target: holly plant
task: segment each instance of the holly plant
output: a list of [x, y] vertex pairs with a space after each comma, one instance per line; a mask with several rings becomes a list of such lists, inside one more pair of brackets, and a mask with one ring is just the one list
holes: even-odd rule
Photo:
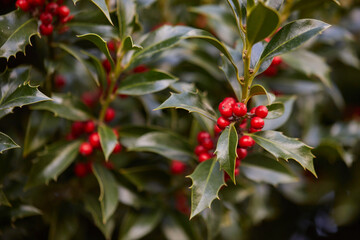
[[[309, 0], [246, 0], [208, 1], [122, 0], [0, 0], [2, 7], [0, 11], [0, 116], [1, 120], [0, 161], [0, 236], [5, 239], [152, 239], [245, 239], [252, 227], [269, 216], [270, 192], [274, 191], [285, 196], [292, 194], [280, 188], [300, 181], [305, 176], [312, 181], [317, 181], [316, 164], [313, 147], [319, 147], [319, 141], [312, 146], [302, 125], [296, 130], [292, 127], [316, 119], [302, 94], [316, 85], [323, 96], [332, 97], [341, 109], [341, 94], [329, 76], [330, 68], [318, 50], [327, 45], [322, 39], [329, 31], [329, 23], [312, 18], [306, 7], [312, 7]], [[339, 8], [337, 1], [321, 1], [320, 6]], [[307, 83], [296, 84], [297, 75], [308, 79]], [[294, 110], [308, 114], [309, 118], [297, 114]]]

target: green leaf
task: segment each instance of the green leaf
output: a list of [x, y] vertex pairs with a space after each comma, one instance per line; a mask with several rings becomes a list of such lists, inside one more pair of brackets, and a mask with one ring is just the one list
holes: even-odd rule
[[308, 146], [294, 138], [290, 138], [284, 135], [280, 132], [274, 131], [263, 131], [252, 134], [245, 134], [252, 137], [258, 145], [259, 145], [274, 156], [277, 159], [283, 159], [287, 161], [290, 159], [293, 159], [299, 163], [303, 168], [309, 170], [315, 177], [316, 175], [313, 162], [314, 155], [310, 152], [312, 148]]
[[74, 35], [83, 35], [89, 33], [94, 33], [100, 36], [102, 36], [102, 38], [109, 39], [114, 38], [118, 35], [116, 30], [113, 26], [109, 25], [105, 25], [101, 23], [85, 22], [80, 22], [76, 21], [78, 16], [77, 14], [73, 20], [73, 21], [68, 22], [67, 25], [70, 29], [70, 31], [74, 32]]
[[245, 25], [246, 23], [247, 14], [246, 9], [246, 2], [242, 0], [227, 0], [228, 3], [232, 9], [233, 12], [235, 17], [237, 20], [238, 23], [239, 21], [240, 20], [241, 20], [241, 24]]
[[102, 220], [101, 204], [100, 203], [96, 198], [90, 195], [86, 195], [83, 199], [84, 200], [85, 208], [91, 215], [93, 219], [94, 223], [103, 234], [107, 240], [111, 239], [111, 236], [115, 226], [115, 222], [113, 218], [111, 218], [104, 224]]
[[266, 3], [265, 4], [270, 7], [275, 9], [278, 10], [280, 9], [284, 1], [285, 0], [268, 0], [264, 2]]
[[169, 159], [174, 159], [184, 161], [194, 158], [193, 151], [187, 141], [176, 135], [171, 133], [165, 132], [151, 132], [147, 133], [139, 138], [137, 140], [128, 150], [131, 151], [140, 151], [152, 152], [163, 156]]
[[26, 156], [33, 151], [38, 149], [46, 144], [50, 140], [53, 138], [55, 133], [59, 128], [60, 119], [54, 117], [51, 113], [47, 112], [32, 111], [30, 115], [27, 127], [25, 136], [23, 152], [23, 156]]
[[99, 133], [101, 146], [105, 157], [105, 160], [108, 161], [109, 157], [113, 151], [117, 143], [117, 138], [113, 130], [109, 127], [103, 124], [99, 126], [98, 131]]
[[90, 67], [93, 66], [97, 73], [97, 77], [98, 76], [102, 87], [106, 89], [107, 83], [108, 85], [107, 78], [106, 74], [107, 75], [103, 66], [99, 59], [99, 58], [94, 55], [87, 52], [83, 51], [81, 52], [89, 57], [89, 60], [87, 61]]
[[265, 48], [261, 56], [260, 62], [265, 60], [290, 51], [293, 50], [306, 42], [306, 41], [319, 34], [330, 26], [330, 25], [318, 20], [310, 19], [304, 19], [291, 22], [287, 24], [278, 31], [272, 38], [268, 44]]
[[82, 66], [83, 66], [90, 77], [94, 80], [98, 87], [99, 85], [99, 81], [98, 77], [94, 71], [92, 69], [88, 61], [86, 60], [84, 55], [86, 55], [86, 54], [79, 52], [81, 51], [72, 46], [71, 47], [67, 45], [60, 43], [58, 44], [53, 44], [56, 46], [62, 49], [71, 55], [80, 62]]
[[16, 53], [21, 51], [24, 52], [27, 44], [31, 44], [30, 40], [31, 36], [36, 35], [40, 36], [38, 32], [38, 28], [37, 21], [34, 17], [29, 19], [29, 14], [19, 9], [15, 11], [9, 13], [5, 15], [0, 16], [0, 58], [3, 57], [7, 59], [11, 56], [16, 56]]
[[0, 206], [6, 206], [10, 207], [12, 206], [8, 200], [5, 194], [1, 188], [0, 190]]
[[249, 97], [248, 96], [247, 101], [253, 97], [253, 96], [260, 95], [266, 95], [268, 102], [268, 104], [272, 104], [275, 100], [275, 96], [273, 94], [269, 94], [266, 90], [262, 85], [261, 85], [256, 84], [252, 86], [250, 90]]
[[143, 95], [160, 91], [168, 87], [173, 83], [177, 81], [178, 79], [171, 75], [167, 73], [156, 70], [152, 70], [142, 73], [134, 74], [130, 75], [122, 81], [120, 83], [117, 92], [119, 94], [134, 95], [136, 96]]
[[119, 240], [133, 240], [140, 239], [150, 233], [157, 226], [160, 221], [163, 214], [160, 207], [158, 209], [145, 212], [137, 213], [130, 211], [125, 217], [120, 229]]
[[236, 151], [238, 139], [238, 136], [235, 128], [233, 123], [222, 132], [218, 140], [216, 150], [215, 152], [217, 161], [219, 161], [220, 165], [220, 169], [225, 170], [233, 181], [235, 184], [235, 163], [237, 155]]
[[[106, 17], [109, 22], [113, 25], [113, 23], [111, 19], [110, 15], [106, 2], [106, 0], [89, 0], [93, 3], [101, 10]], [[74, 3], [75, 4], [80, 0], [72, 0]]]
[[29, 77], [30, 69], [28, 68], [21, 67], [12, 71], [8, 70], [0, 76], [0, 113], [1, 117], [2, 117], [11, 112], [14, 107], [20, 107], [38, 102], [46, 101], [51, 99], [46, 96], [39, 91], [36, 87], [31, 87], [29, 84]]
[[268, 156], [261, 154], [251, 154], [241, 161], [241, 166], [240, 164], [241, 171], [246, 177], [256, 182], [263, 182], [271, 184], [275, 186], [281, 184], [295, 182], [298, 180], [296, 177], [289, 169], [279, 162]]
[[260, 1], [251, 11], [249, 15], [246, 28], [247, 30], [247, 35], [248, 41], [251, 46], [267, 37], [276, 30], [279, 24], [280, 20], [279, 14], [274, 10], [266, 6]]
[[107, 46], [107, 42], [100, 37], [99, 35], [93, 33], [90, 33], [82, 35], [77, 35], [78, 38], [84, 39], [90, 41], [96, 45], [102, 53], [104, 53], [106, 57], [109, 61], [113, 69], [114, 69], [114, 62], [111, 56]]
[[219, 163], [214, 159], [209, 159], [199, 164], [191, 175], [188, 176], [191, 178], [193, 183], [191, 187], [191, 214], [190, 219], [197, 215], [199, 213], [206, 208], [210, 206], [212, 202], [215, 198], [219, 198], [218, 193], [221, 187], [225, 184], [223, 171], [220, 171], [219, 167]]
[[12, 208], [10, 214], [12, 223], [13, 222], [14, 222], [18, 219], [20, 219], [33, 216], [41, 215], [43, 214], [41, 210], [33, 206], [29, 205], [19, 205], [19, 206]]
[[131, 28], [129, 28], [130, 23], [131, 23], [136, 15], [136, 6], [134, 0], [118, 0], [116, 1], [117, 5], [117, 9], [116, 11], [118, 19], [119, 31], [119, 35], [120, 39], [124, 39], [126, 37], [131, 34]]
[[75, 121], [85, 121], [93, 118], [88, 111], [87, 107], [80, 101], [74, 98], [68, 94], [61, 94], [57, 93], [52, 95], [52, 101], [48, 101], [32, 105], [30, 109], [37, 110], [45, 110], [53, 112], [56, 116], [70, 120]]
[[315, 76], [320, 79], [322, 83], [328, 87], [331, 87], [332, 84], [330, 78], [330, 66], [327, 64], [325, 59], [311, 52], [302, 49], [301, 51], [295, 51], [282, 55], [283, 60], [291, 67], [305, 74], [309, 77]]
[[118, 203], [118, 192], [116, 180], [112, 173], [99, 163], [94, 163], [93, 168], [94, 174], [98, 181], [100, 188], [100, 193], [99, 200], [101, 205], [102, 219], [103, 224], [106, 224], [107, 222], [114, 213], [117, 207]]
[[267, 115], [266, 119], [276, 119], [280, 117], [284, 114], [285, 110], [284, 105], [282, 102], [275, 102], [270, 105], [267, 106], [268, 111], [268, 115]]
[[1, 132], [0, 133], [0, 153], [1, 155], [4, 151], [15, 148], [20, 148], [9, 136]]
[[40, 154], [34, 159], [34, 163], [29, 174], [28, 180], [25, 186], [25, 190], [42, 184], [48, 184], [51, 179], [57, 180], [57, 177], [64, 171], [68, 168], [78, 155], [79, 149], [81, 142], [79, 141], [67, 142], [61, 141], [53, 144], [47, 147], [45, 151]]
[[162, 222], [162, 229], [164, 234], [168, 240], [198, 240], [203, 239], [203, 238], [197, 235], [194, 229], [196, 226], [183, 214], [176, 212], [173, 213], [168, 211]]
[[131, 36], [127, 36], [124, 40], [123, 43], [123, 47], [124, 51], [139, 50], [144, 49], [141, 46], [134, 44], [133, 40]]
[[200, 114], [216, 122], [217, 119], [215, 111], [208, 104], [204, 103], [199, 95], [199, 93], [187, 92], [183, 92], [179, 94], [171, 93], [171, 96], [163, 103], [157, 108], [153, 110], [158, 110], [168, 108], [184, 109], [190, 112], [195, 112]]
[[68, 209], [64, 208], [66, 207], [60, 207], [50, 213], [52, 214], [50, 222], [50, 227], [48, 239], [51, 240], [66, 240], [74, 238], [78, 230], [79, 226], [79, 222], [77, 217], [70, 207], [70, 209]]
[[235, 69], [234, 68], [226, 57], [222, 56], [222, 64], [220, 68], [224, 73], [234, 92], [237, 97], [237, 99], [241, 99], [242, 89], [241, 91], [241, 86], [238, 81]]

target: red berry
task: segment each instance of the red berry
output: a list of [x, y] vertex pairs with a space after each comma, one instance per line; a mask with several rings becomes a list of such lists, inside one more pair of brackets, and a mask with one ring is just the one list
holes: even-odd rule
[[54, 16], [55, 15], [57, 14], [58, 4], [53, 2], [52, 2], [48, 4], [47, 3], [45, 11], [49, 13]]
[[240, 160], [244, 159], [247, 155], [247, 150], [244, 148], [237, 148], [237, 158]]
[[95, 125], [94, 121], [90, 120], [91, 121], [87, 121], [84, 125], [84, 129], [85, 133], [92, 133], [95, 129]]
[[119, 138], [119, 134], [117, 130], [114, 128], [112, 129], [114, 133], [115, 134], [117, 139]]
[[171, 163], [171, 173], [175, 175], [183, 174], [184, 173], [186, 169], [186, 165], [182, 162], [181, 161], [173, 160]]
[[114, 164], [112, 162], [108, 161], [109, 162], [104, 162], [104, 166], [108, 169], [110, 170], [114, 169]]
[[258, 117], [254, 117], [252, 118], [250, 123], [252, 128], [258, 129], [262, 129], [264, 126], [264, 120], [262, 118]]
[[270, 42], [271, 38], [266, 38], [264, 39], [266, 42]]
[[221, 129], [225, 129], [230, 123], [230, 121], [225, 118], [221, 116], [221, 117], [218, 118], [217, 123], [218, 127]]
[[99, 134], [96, 132], [97, 133], [92, 133], [89, 137], [88, 139], [90, 143], [93, 148], [99, 148], [101, 147], [100, 138]]
[[134, 74], [135, 73], [141, 73], [149, 71], [149, 68], [145, 65], [140, 65], [136, 67], [133, 69]]
[[50, 13], [46, 12], [42, 12], [44, 13], [41, 13], [40, 17], [40, 21], [44, 24], [47, 25], [51, 23], [52, 23], [53, 17]]
[[236, 168], [234, 173], [236, 177], [237, 176], [241, 173], [240, 172], [239, 168]]
[[102, 61], [102, 65], [106, 72], [109, 73], [111, 70], [111, 65], [108, 59], [106, 59]]
[[202, 162], [207, 160], [213, 157], [208, 153], [206, 151], [205, 153], [201, 153], [198, 157], [199, 162]]
[[235, 116], [240, 117], [241, 117], [245, 116], [247, 112], [247, 108], [245, 104], [240, 102], [239, 102], [235, 104], [233, 108], [233, 112]]
[[229, 175], [225, 172], [224, 177], [224, 181], [226, 182], [230, 180], [231, 179]]
[[253, 133], [261, 131], [261, 129], [250, 128], [249, 131], [249, 133]]
[[235, 164], [235, 168], [238, 168], [240, 166], [241, 160], [238, 158], [236, 158]]
[[111, 108], [108, 108], [106, 111], [104, 120], [107, 122], [108, 122], [112, 121], [115, 117], [115, 110]]
[[88, 172], [87, 169], [87, 167], [85, 163], [76, 163], [74, 167], [74, 171], [76, 176], [81, 178], [86, 176]]
[[261, 118], [265, 118], [268, 114], [268, 110], [266, 106], [261, 105], [257, 107], [255, 111], [255, 115]]
[[108, 49], [110, 52], [114, 52], [115, 50], [115, 42], [116, 41], [112, 40], [108, 42], [107, 45]]
[[233, 112], [233, 108], [232, 105], [226, 104], [220, 104], [219, 107], [220, 114], [224, 117], [228, 118], [232, 116]]
[[214, 145], [213, 141], [209, 138], [205, 139], [204, 139], [202, 143], [202, 147], [203, 146], [208, 150], [209, 150], [213, 149]]
[[[73, 15], [70, 15], [64, 18], [60, 18], [60, 22], [63, 24], [64, 24], [72, 20], [74, 17]], [[68, 31], [67, 30], [68, 28], [64, 26], [64, 28], [62, 28], [62, 32]]]
[[56, 76], [54, 81], [55, 83], [55, 87], [59, 89], [63, 88], [65, 86], [66, 82], [66, 80], [63, 76], [59, 75], [57, 76]]
[[201, 143], [206, 139], [212, 138], [211, 137], [210, 133], [209, 133], [205, 131], [202, 131], [198, 133], [197, 138], [199, 144], [203, 144]]
[[84, 124], [81, 122], [76, 121], [78, 122], [73, 122], [71, 128], [71, 132], [74, 137], [76, 137], [82, 134], [84, 130]]
[[255, 141], [249, 136], [243, 135], [245, 136], [242, 136], [239, 140], [239, 146], [242, 148], [247, 148], [252, 147], [255, 143]]
[[215, 125], [214, 128], [214, 132], [216, 135], [220, 133], [222, 130], [217, 126], [219, 125]]
[[114, 154], [119, 153], [121, 152], [122, 148], [121, 144], [119, 143], [118, 142], [115, 146], [115, 147], [113, 151]]
[[41, 6], [44, 2], [43, 0], [27, 0], [28, 3], [33, 7]]
[[64, 5], [59, 7], [58, 6], [57, 13], [58, 14], [60, 18], [65, 18], [69, 15], [70, 11], [68, 7]]
[[21, 10], [26, 12], [27, 11], [28, 11], [30, 7], [28, 1], [26, 0], [17, 0], [16, 2], [16, 6], [21, 9]]
[[42, 24], [40, 26], [40, 31], [41, 35], [47, 36], [52, 34], [53, 30], [53, 25], [51, 24], [46, 25]]
[[253, 107], [250, 111], [251, 114], [255, 114], [256, 108], [257, 107]]
[[231, 105], [236, 103], [236, 100], [235, 99], [231, 97], [228, 97], [226, 98], [221, 102], [225, 104], [230, 104]]
[[264, 75], [269, 76], [267, 77], [272, 77], [276, 75], [277, 75], [278, 71], [277, 67], [276, 67], [272, 65], [271, 65], [264, 71]]
[[276, 66], [280, 65], [282, 62], [282, 58], [278, 56], [275, 56], [273, 59], [272, 63], [271, 64], [271, 65]]
[[198, 156], [202, 153], [208, 152], [207, 151], [207, 150], [204, 146], [200, 145], [196, 146], [194, 151], [197, 156], [198, 154]]
[[86, 167], [88, 172], [91, 173], [93, 172], [93, 162], [92, 161], [88, 161], [87, 163], [86, 161]]
[[88, 156], [92, 154], [93, 150], [93, 148], [91, 144], [87, 142], [85, 142], [81, 144], [79, 150], [80, 154], [82, 154], [84, 156]]

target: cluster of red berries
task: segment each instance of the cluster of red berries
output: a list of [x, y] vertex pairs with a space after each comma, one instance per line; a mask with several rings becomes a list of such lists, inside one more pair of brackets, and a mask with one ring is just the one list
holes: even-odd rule
[[198, 144], [195, 148], [195, 153], [198, 157], [198, 161], [201, 162], [205, 161], [213, 157], [214, 147], [214, 142], [211, 137], [210, 133], [209, 133], [205, 131], [202, 131], [198, 133], [197, 138]]
[[272, 62], [270, 66], [263, 72], [264, 75], [270, 77], [276, 76], [282, 63], [283, 62], [281, 57], [277, 56], [275, 57], [274, 57]]
[[39, 17], [41, 24], [39, 28], [41, 34], [47, 36], [52, 34], [54, 29], [54, 25], [59, 26], [59, 34], [65, 31], [68, 29], [64, 25], [73, 18], [68, 7], [63, 5], [63, 0], [58, 0], [55, 2], [48, 2], [48, 4], [46, 0], [16, 0], [16, 6], [22, 10], [26, 12], [30, 12], [34, 15]]
[[[89, 174], [93, 173], [92, 166], [93, 168], [93, 161], [89, 160], [91, 161], [83, 162], [77, 162], [74, 167], [74, 172], [76, 176], [80, 178], [84, 177]], [[106, 168], [110, 170], [114, 169], [114, 165], [112, 162], [108, 161], [109, 162], [103, 162], [103, 164]]]

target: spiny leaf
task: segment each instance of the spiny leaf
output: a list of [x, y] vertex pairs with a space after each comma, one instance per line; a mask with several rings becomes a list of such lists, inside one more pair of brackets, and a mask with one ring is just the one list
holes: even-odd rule
[[213, 109], [207, 104], [203, 103], [198, 93], [188, 92], [183, 92], [179, 94], [171, 93], [171, 96], [163, 103], [157, 108], [153, 110], [158, 110], [168, 108], [179, 108], [184, 109], [190, 112], [195, 112], [205, 116], [206, 117], [214, 121], [214, 123], [217, 119], [216, 115]]
[[31, 44], [30, 39], [34, 34], [39, 36], [38, 29], [37, 21], [34, 17], [29, 19], [28, 13], [23, 11], [20, 9], [9, 13], [5, 15], [0, 16], [0, 58], [4, 56], [7, 60], [11, 56], [15, 57], [17, 52], [25, 52], [25, 48], [27, 44]]
[[[89, 0], [93, 3], [101, 10], [106, 17], [109, 22], [113, 25], [113, 23], [111, 19], [109, 11], [105, 0]], [[80, 0], [72, 0], [74, 3], [75, 4]]]
[[4, 151], [15, 148], [20, 148], [20, 146], [15, 143], [9, 136], [1, 132], [0, 133], [0, 153], [1, 155]]
[[235, 163], [237, 154], [236, 151], [238, 139], [238, 136], [235, 128], [233, 123], [222, 132], [219, 138], [217, 143], [216, 152], [215, 151], [217, 161], [219, 161], [221, 169], [226, 171], [234, 183], [235, 183]]
[[133, 40], [131, 36], [127, 36], [124, 40], [123, 43], [123, 47], [124, 51], [139, 50], [143, 49], [142, 46], [141, 46], [134, 44]]
[[192, 174], [188, 177], [192, 179], [193, 183], [191, 187], [191, 214], [190, 219], [197, 215], [199, 213], [206, 208], [210, 206], [212, 202], [215, 198], [219, 198], [218, 193], [221, 187], [225, 185], [223, 171], [220, 171], [219, 167], [219, 162], [216, 161], [216, 159], [209, 159], [199, 164]]
[[299, 163], [303, 168], [309, 170], [316, 177], [316, 173], [314, 168], [313, 159], [315, 157], [311, 152], [312, 148], [308, 146], [294, 138], [290, 138], [284, 135], [280, 132], [274, 131], [263, 131], [252, 134], [245, 134], [250, 136], [254, 139], [256, 143], [273, 155], [277, 159], [283, 159], [287, 161], [290, 159], [293, 159]]

